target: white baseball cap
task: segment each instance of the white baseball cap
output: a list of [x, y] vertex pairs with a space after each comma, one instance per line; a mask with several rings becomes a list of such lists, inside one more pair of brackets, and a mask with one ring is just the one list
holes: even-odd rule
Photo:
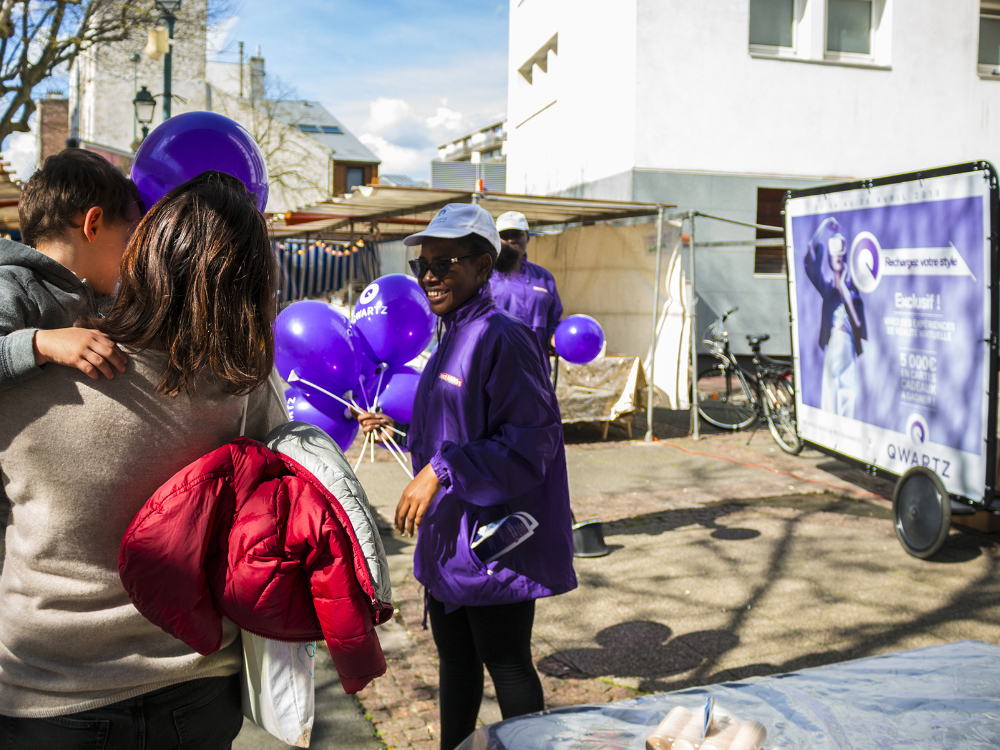
[[510, 229], [514, 229], [529, 232], [529, 227], [526, 218], [522, 213], [511, 211], [500, 215], [496, 221], [496, 226], [498, 233]]
[[479, 205], [452, 203], [442, 208], [430, 222], [424, 231], [408, 236], [402, 241], [405, 246], [421, 245], [426, 238], [440, 238], [453, 239], [472, 234], [480, 235], [489, 241], [494, 249], [491, 259], [496, 260], [500, 249], [500, 240], [498, 231], [490, 213]]

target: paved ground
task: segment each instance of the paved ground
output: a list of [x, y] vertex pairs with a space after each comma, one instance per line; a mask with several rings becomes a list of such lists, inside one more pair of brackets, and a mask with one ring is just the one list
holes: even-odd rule
[[[567, 449], [573, 507], [579, 520], [600, 518], [612, 553], [608, 557], [575, 560], [581, 586], [574, 592], [538, 603], [533, 649], [549, 706], [625, 699], [641, 694], [800, 669], [863, 656], [970, 638], [1000, 643], [1000, 586], [996, 574], [998, 548], [993, 537], [956, 529], [936, 559], [922, 562], [905, 554], [892, 533], [890, 485], [814, 452], [793, 458], [779, 452], [766, 432], [749, 435], [710, 435], [697, 442], [684, 437], [684, 419], [676, 417], [656, 426], [662, 442], [625, 441], [613, 428], [609, 443], [593, 443], [595, 428], [568, 428]], [[360, 694], [361, 709], [328, 680], [318, 700], [335, 701], [342, 707], [336, 715], [319, 710], [314, 748], [371, 747], [372, 729], [389, 748], [437, 748], [438, 738], [436, 656], [429, 632], [421, 629], [422, 595], [410, 572], [411, 541], [388, 536], [398, 617], [380, 630], [390, 672]], [[389, 518], [407, 479], [397, 465], [384, 455], [376, 463], [363, 463], [357, 473], [376, 507]], [[353, 738], [319, 740], [327, 724], [344, 724]], [[499, 719], [495, 702], [487, 699], [479, 718], [486, 723]]]

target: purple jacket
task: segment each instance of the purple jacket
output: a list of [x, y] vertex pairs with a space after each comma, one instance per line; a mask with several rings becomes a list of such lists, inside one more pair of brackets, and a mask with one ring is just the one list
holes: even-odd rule
[[[505, 604], [559, 594], [575, 588], [570, 503], [562, 427], [555, 396], [541, 365], [538, 349], [529, 329], [496, 307], [486, 284], [464, 306], [444, 317], [445, 333], [418, 383], [408, 442], [415, 472], [430, 462], [443, 487], [429, 506], [419, 529], [414, 565], [416, 577], [438, 601], [454, 606]], [[540, 524], [531, 538], [489, 565], [484, 565], [469, 547], [476, 528], [518, 511], [528, 511]]]
[[528, 261], [526, 256], [521, 262], [519, 274], [506, 275], [495, 272], [491, 275], [489, 284], [497, 306], [530, 327], [541, 347], [546, 374], [549, 370], [549, 342], [560, 322], [563, 310], [552, 274], [543, 267]]

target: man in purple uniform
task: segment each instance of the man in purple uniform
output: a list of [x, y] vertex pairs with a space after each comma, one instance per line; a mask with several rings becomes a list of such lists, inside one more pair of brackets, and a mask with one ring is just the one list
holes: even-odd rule
[[[446, 331], [423, 372], [416, 391], [408, 444], [416, 475], [403, 492], [394, 521], [400, 533], [412, 535], [419, 529], [413, 571], [427, 592], [427, 610], [439, 655], [442, 750], [451, 750], [474, 730], [483, 692], [483, 664], [491, 674], [504, 719], [544, 709], [542, 687], [532, 662], [530, 648], [535, 599], [564, 593], [576, 587], [566, 463], [560, 414], [536, 338], [521, 322], [497, 309], [488, 282], [501, 245], [491, 214], [477, 205], [451, 204], [442, 209], [423, 232], [404, 239], [404, 245], [420, 245], [420, 256], [409, 264]], [[496, 559], [472, 549], [477, 530], [504, 519], [512, 520], [496, 550], [516, 542]], [[359, 415], [366, 432], [392, 423], [384, 414]], [[528, 514], [536, 524], [530, 534], [511, 532], [518, 524], [516, 514]]]
[[489, 283], [496, 305], [527, 325], [532, 331], [540, 345], [546, 374], [550, 366], [549, 354], [552, 337], [560, 321], [563, 310], [552, 274], [544, 268], [527, 260], [527, 250], [529, 238], [528, 222], [520, 212], [507, 212], [497, 218], [496, 225], [501, 241], [501, 248]]

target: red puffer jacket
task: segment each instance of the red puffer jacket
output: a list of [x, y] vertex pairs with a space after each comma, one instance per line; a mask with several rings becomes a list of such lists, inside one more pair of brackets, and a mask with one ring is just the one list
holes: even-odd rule
[[223, 615], [248, 632], [276, 640], [299, 642], [325, 639], [346, 692], [355, 693], [387, 669], [374, 626], [392, 616], [392, 606], [378, 600], [355, 533], [341, 504], [312, 474], [287, 456], [274, 452], [255, 440], [241, 438], [204, 456], [176, 474], [152, 496], [134, 518], [121, 544], [119, 574], [134, 605], [146, 618], [204, 655], [221, 648]]

